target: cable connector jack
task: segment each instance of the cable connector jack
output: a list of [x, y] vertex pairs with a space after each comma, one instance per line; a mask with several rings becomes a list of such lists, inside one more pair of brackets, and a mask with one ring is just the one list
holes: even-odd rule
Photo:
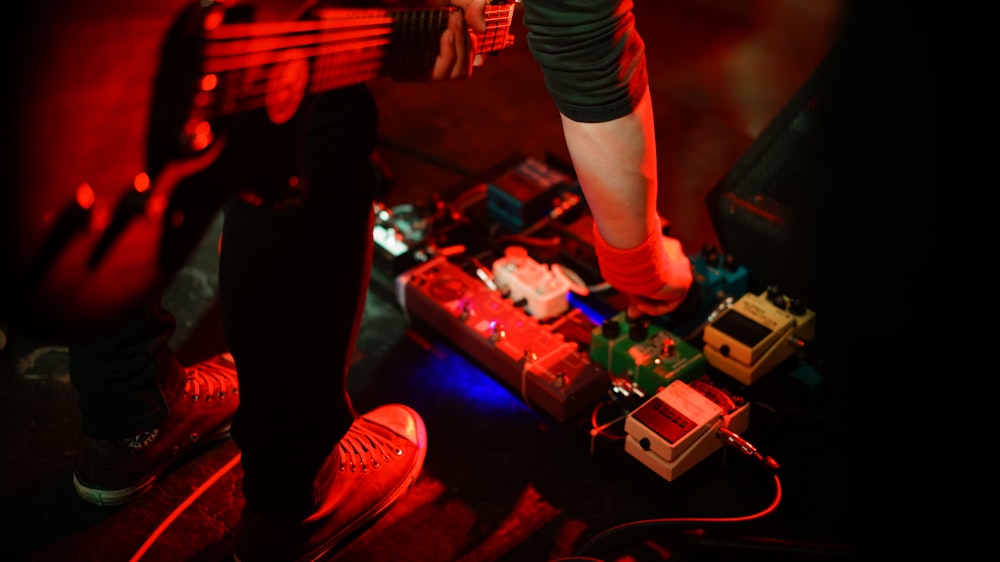
[[727, 445], [735, 449], [744, 455], [762, 464], [771, 470], [775, 471], [780, 469], [779, 463], [769, 456], [766, 457], [760, 454], [756, 447], [736, 433], [724, 427], [718, 429], [717, 436]]

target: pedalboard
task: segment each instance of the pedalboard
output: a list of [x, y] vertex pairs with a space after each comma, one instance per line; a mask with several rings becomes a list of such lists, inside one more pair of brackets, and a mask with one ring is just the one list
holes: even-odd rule
[[668, 481], [672, 481], [722, 447], [723, 442], [717, 434], [721, 427], [736, 433], [744, 432], [749, 424], [749, 405], [741, 397], [732, 395], [711, 382], [710, 377], [702, 377], [690, 383], [676, 379], [628, 415], [625, 422], [625, 451]]
[[441, 334], [495, 377], [520, 394], [523, 400], [562, 423], [606, 398], [610, 385], [609, 373], [599, 364], [592, 361], [576, 339], [568, 338], [558, 331], [557, 323], [543, 324], [508, 297], [440, 255], [396, 278], [397, 298], [403, 310], [411, 317], [422, 321]]
[[[520, 158], [492, 178], [463, 193], [459, 203], [387, 207], [375, 203], [375, 271], [386, 271], [389, 287], [407, 319], [433, 331], [536, 410], [561, 423], [573, 421], [610, 399], [625, 402], [624, 429], [624, 452], [671, 482], [723, 447], [728, 437], [748, 430], [750, 407], [733, 382], [749, 385], [780, 364], [815, 335], [815, 314], [773, 286], [759, 294], [750, 294], [748, 269], [708, 244], [690, 258], [695, 282], [681, 307], [661, 317], [630, 319], [621, 307], [621, 295], [597, 292], [601, 277], [592, 241], [593, 218], [585, 211], [576, 180], [555, 167], [531, 158]], [[528, 242], [554, 239], [559, 243], [533, 246], [529, 254]]]
[[790, 356], [807, 342], [812, 340], [815, 334], [815, 313], [773, 286], [758, 294], [747, 293], [711, 321], [704, 329], [704, 352], [709, 364], [743, 384], [750, 385]]

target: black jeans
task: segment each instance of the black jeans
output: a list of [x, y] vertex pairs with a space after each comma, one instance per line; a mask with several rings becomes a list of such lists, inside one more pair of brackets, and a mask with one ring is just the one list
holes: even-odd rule
[[[296, 516], [311, 510], [310, 492], [315, 473], [356, 417], [346, 390], [346, 377], [358, 332], [369, 282], [372, 245], [372, 207], [376, 178], [370, 158], [375, 142], [377, 114], [370, 92], [360, 85], [331, 92], [318, 99], [300, 152], [309, 190], [300, 205], [254, 205], [239, 197], [226, 203], [220, 260], [220, 298], [226, 342], [237, 363], [241, 402], [232, 426], [232, 436], [242, 452], [244, 496], [258, 511], [266, 514]], [[175, 368], [176, 361], [166, 344], [174, 331], [174, 318], [155, 303], [139, 319], [105, 340], [70, 347], [70, 370], [73, 383], [79, 391], [83, 431], [98, 438], [132, 435], [160, 424], [168, 415], [155, 383], [158, 370]]]

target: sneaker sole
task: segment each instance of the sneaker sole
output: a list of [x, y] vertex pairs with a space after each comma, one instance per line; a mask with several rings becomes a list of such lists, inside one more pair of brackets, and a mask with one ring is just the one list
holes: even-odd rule
[[230, 427], [226, 426], [219, 432], [202, 440], [199, 445], [178, 456], [149, 475], [147, 479], [135, 485], [124, 488], [114, 489], [105, 489], [88, 486], [82, 483], [74, 472], [73, 477], [73, 485], [79, 497], [92, 504], [101, 507], [111, 507], [123, 505], [132, 501], [149, 490], [163, 475], [183, 461], [188, 460], [207, 449], [210, 445], [230, 437]]

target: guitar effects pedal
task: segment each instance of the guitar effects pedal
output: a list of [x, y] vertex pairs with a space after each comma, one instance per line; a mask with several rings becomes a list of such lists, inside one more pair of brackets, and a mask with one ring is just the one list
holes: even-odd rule
[[703, 335], [704, 345], [703, 352], [709, 364], [746, 385], [751, 384], [778, 365], [815, 336], [815, 313], [782, 293], [775, 287], [770, 287], [760, 294], [747, 293], [711, 321], [705, 329]]
[[737, 433], [745, 431], [749, 424], [749, 405], [740, 397], [727, 393], [703, 377], [691, 383], [676, 379], [627, 416], [625, 423], [625, 451], [668, 481], [674, 480], [719, 449], [723, 443], [717, 434], [721, 427]]

